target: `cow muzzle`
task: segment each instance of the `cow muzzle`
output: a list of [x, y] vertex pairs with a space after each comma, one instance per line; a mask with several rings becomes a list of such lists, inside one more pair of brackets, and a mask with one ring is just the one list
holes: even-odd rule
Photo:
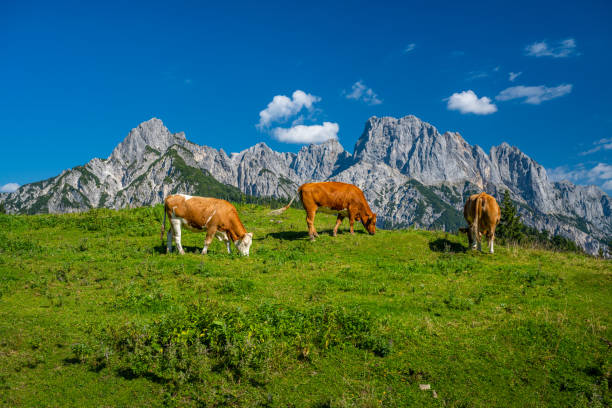
[[252, 243], [252, 238], [253, 234], [252, 233], [248, 233], [240, 240], [236, 240], [235, 244], [241, 255], [245, 256], [249, 256], [250, 251], [250, 247]]

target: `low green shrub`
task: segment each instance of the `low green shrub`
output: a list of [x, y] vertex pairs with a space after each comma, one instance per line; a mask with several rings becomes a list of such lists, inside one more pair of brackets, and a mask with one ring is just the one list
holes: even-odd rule
[[[252, 376], [272, 358], [279, 362], [279, 354], [295, 355], [294, 350], [298, 350], [297, 357], [302, 358], [336, 347], [354, 347], [369, 351], [378, 356], [386, 356], [392, 352], [392, 341], [378, 334], [376, 321], [371, 315], [357, 308], [349, 310], [328, 305], [304, 309], [295, 309], [279, 305], [265, 304], [251, 311], [245, 311], [238, 308], [231, 310], [223, 309], [213, 303], [201, 305], [193, 305], [182, 311], [168, 314], [149, 324], [130, 323], [119, 327], [109, 326], [101, 335], [103, 345], [97, 358], [90, 359], [90, 363], [97, 366], [103, 353], [109, 360], [110, 365], [119, 372], [132, 377], [155, 378], [160, 381], [176, 384], [204, 381], [209, 371], [227, 371], [235, 378]], [[85, 346], [74, 350], [76, 359], [83, 360]]]
[[40, 252], [41, 248], [28, 238], [24, 238], [17, 236], [9, 237], [4, 233], [0, 231], [0, 253], [9, 253]]

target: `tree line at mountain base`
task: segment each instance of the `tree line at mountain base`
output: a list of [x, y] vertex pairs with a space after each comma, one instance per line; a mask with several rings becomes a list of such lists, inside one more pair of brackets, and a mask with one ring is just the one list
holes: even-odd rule
[[[559, 235], [550, 235], [547, 230], [540, 231], [535, 228], [527, 226], [521, 222], [521, 217], [518, 213], [510, 197], [510, 193], [506, 189], [501, 206], [501, 219], [499, 225], [497, 226], [495, 236], [497, 241], [502, 244], [534, 245], [553, 250], [571, 252], [585, 252], [574, 241]], [[602, 257], [607, 253], [602, 246], [599, 251], [599, 256]], [[612, 238], [607, 244], [608, 248], [612, 247]]]

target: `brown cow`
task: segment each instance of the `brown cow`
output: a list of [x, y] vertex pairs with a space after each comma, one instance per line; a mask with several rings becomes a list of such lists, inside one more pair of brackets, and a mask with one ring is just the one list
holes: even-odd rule
[[[361, 220], [365, 228], [371, 235], [375, 234], [376, 228], [376, 214], [372, 212], [366, 200], [362, 191], [357, 187], [351, 184], [330, 181], [328, 182], [306, 183], [299, 187], [298, 194], [307, 214], [306, 220], [311, 240], [318, 236], [314, 226], [314, 221], [316, 212], [319, 207], [329, 208], [337, 214], [336, 224], [333, 230], [333, 236], [336, 236], [338, 228], [344, 218], [348, 215], [350, 227], [350, 233], [354, 234], [353, 228], [355, 220]], [[272, 212], [272, 214], [279, 214], [285, 211], [291, 205], [295, 198], [294, 196], [287, 206]]]
[[500, 220], [501, 216], [500, 209], [494, 197], [482, 192], [483, 193], [471, 195], [467, 201], [464, 208], [464, 216], [469, 225], [469, 228], [461, 228], [460, 231], [468, 234], [469, 245], [473, 249], [481, 250], [481, 236], [484, 234], [487, 238], [490, 253], [494, 253], [494, 240], [496, 227]]
[[236, 247], [242, 255], [248, 256], [252, 242], [252, 233], [247, 233], [234, 206], [230, 203], [224, 200], [213, 198], [192, 196], [181, 194], [167, 196], [165, 200], [165, 209], [162, 227], [162, 242], [165, 229], [166, 214], [170, 219], [171, 227], [167, 235], [167, 253], [172, 251], [172, 239], [174, 234], [174, 240], [180, 254], [184, 254], [181, 242], [181, 224], [195, 232], [206, 232], [206, 236], [202, 254], [206, 254], [209, 246], [215, 236], [226, 243], [228, 253], [231, 253], [230, 241], [234, 242]]

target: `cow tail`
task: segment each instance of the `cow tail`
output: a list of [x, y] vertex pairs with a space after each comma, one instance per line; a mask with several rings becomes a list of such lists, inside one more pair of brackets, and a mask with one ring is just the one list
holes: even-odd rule
[[298, 192], [296, 194], [290, 201], [287, 205], [283, 207], [269, 212], [268, 215], [279, 215], [281, 214], [289, 208], [293, 202], [297, 197], [300, 194], [299, 189]]
[[485, 198], [481, 195], [479, 195], [476, 201], [475, 212], [474, 218], [471, 226], [470, 227], [473, 233], [474, 239], [478, 240], [477, 236], [478, 232], [479, 221], [485, 208], [486, 202]]
[[161, 228], [161, 236], [162, 246], [164, 242], [165, 227], [166, 221], [166, 212], [165, 203], [164, 205], [163, 214], [163, 218]]

